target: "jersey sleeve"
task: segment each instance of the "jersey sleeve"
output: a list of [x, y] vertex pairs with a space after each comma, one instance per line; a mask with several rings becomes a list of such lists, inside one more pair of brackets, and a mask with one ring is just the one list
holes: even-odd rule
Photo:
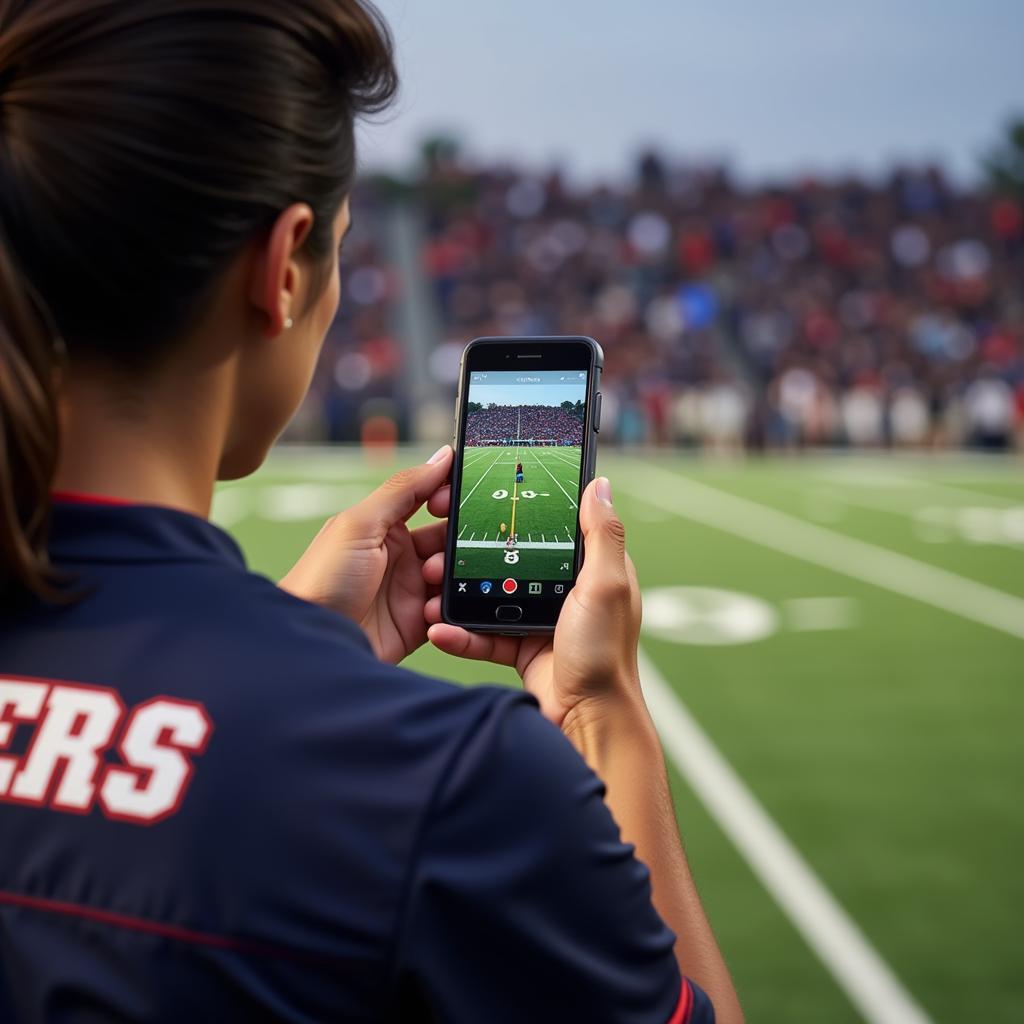
[[503, 703], [474, 728], [440, 787], [424, 827], [409, 886], [397, 947], [397, 984], [402, 1016], [420, 1010], [451, 1022], [531, 1022], [599, 1020], [619, 1024], [708, 1024], [714, 1017], [706, 995], [680, 975], [673, 952], [674, 936], [653, 908], [648, 870], [623, 840], [603, 798], [604, 786], [558, 729], [543, 719], [533, 704], [521, 699]]

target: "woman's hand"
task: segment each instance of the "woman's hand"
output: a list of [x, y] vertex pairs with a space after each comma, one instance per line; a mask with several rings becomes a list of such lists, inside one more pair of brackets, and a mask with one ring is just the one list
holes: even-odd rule
[[445, 445], [426, 464], [399, 471], [361, 502], [329, 519], [296, 564], [279, 585], [297, 596], [332, 609], [357, 622], [363, 628], [379, 658], [396, 664], [426, 641], [425, 603], [439, 590], [425, 581], [423, 563], [437, 554], [443, 558], [446, 524], [444, 520], [411, 531], [405, 523], [425, 502], [430, 513], [439, 518], [447, 516], [450, 489], [447, 485], [453, 450]]
[[[568, 732], [578, 716], [601, 715], [604, 709], [625, 704], [637, 710], [644, 708], [638, 680], [637, 650], [641, 613], [641, 600], [634, 567], [625, 549], [625, 528], [612, 507], [610, 482], [599, 477], [586, 488], [580, 504], [580, 524], [586, 547], [583, 567], [563, 606], [553, 637], [537, 636], [519, 638], [473, 633], [440, 621], [440, 597], [428, 601], [429, 640], [448, 654], [513, 666], [521, 676], [527, 690], [536, 697], [545, 716]], [[443, 550], [425, 562], [424, 576], [429, 585], [439, 586], [443, 578]]]

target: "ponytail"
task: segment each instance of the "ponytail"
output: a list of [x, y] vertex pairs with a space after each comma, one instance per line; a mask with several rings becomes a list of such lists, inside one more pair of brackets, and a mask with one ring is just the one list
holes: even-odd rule
[[47, 540], [51, 508], [50, 493], [58, 456], [55, 336], [48, 327], [42, 309], [30, 296], [29, 289], [14, 264], [8, 247], [0, 240], [0, 606], [18, 603], [30, 593], [51, 601], [60, 598], [47, 552]]

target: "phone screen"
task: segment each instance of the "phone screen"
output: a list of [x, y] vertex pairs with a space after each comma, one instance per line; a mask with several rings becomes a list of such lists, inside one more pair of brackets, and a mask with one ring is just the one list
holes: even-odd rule
[[457, 483], [452, 502], [447, 583], [449, 620], [499, 627], [502, 622], [520, 622], [530, 628], [551, 628], [578, 569], [578, 521], [581, 487], [586, 481], [592, 449], [587, 436], [593, 428], [589, 406], [594, 368], [586, 346], [564, 347], [569, 358], [559, 361], [559, 348], [550, 346], [535, 360], [510, 348], [503, 357], [496, 349], [470, 360], [464, 371]]
[[588, 380], [587, 371], [540, 370], [531, 372], [478, 371], [469, 373], [454, 574], [454, 578], [475, 580], [481, 593], [500, 586], [505, 594], [516, 594], [522, 584], [528, 594], [541, 595], [547, 583], [554, 594], [556, 583], [572, 581], [576, 539], [583, 436]]

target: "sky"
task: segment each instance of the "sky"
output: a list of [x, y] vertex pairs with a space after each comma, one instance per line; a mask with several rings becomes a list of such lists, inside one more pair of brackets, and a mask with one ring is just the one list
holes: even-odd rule
[[[586, 380], [577, 383], [563, 384], [558, 381], [564, 375], [556, 371], [527, 374], [519, 372], [512, 373], [487, 371], [488, 384], [475, 382], [479, 374], [474, 374], [470, 384], [468, 399], [486, 405], [493, 403], [500, 405], [527, 405], [531, 404], [557, 406], [566, 400], [575, 402], [586, 398]], [[524, 380], [537, 381], [537, 383], [519, 383]]]
[[676, 158], [726, 161], [743, 179], [762, 181], [799, 174], [880, 173], [894, 161], [939, 161], [960, 181], [974, 179], [982, 156], [1013, 113], [1024, 115], [1024, 0], [628, 0], [377, 0], [396, 36], [404, 92], [386, 121], [362, 132], [363, 167], [409, 169], [423, 136], [440, 130], [460, 136], [471, 156], [546, 167], [557, 162], [578, 180], [624, 179], [639, 148], [652, 144]]

